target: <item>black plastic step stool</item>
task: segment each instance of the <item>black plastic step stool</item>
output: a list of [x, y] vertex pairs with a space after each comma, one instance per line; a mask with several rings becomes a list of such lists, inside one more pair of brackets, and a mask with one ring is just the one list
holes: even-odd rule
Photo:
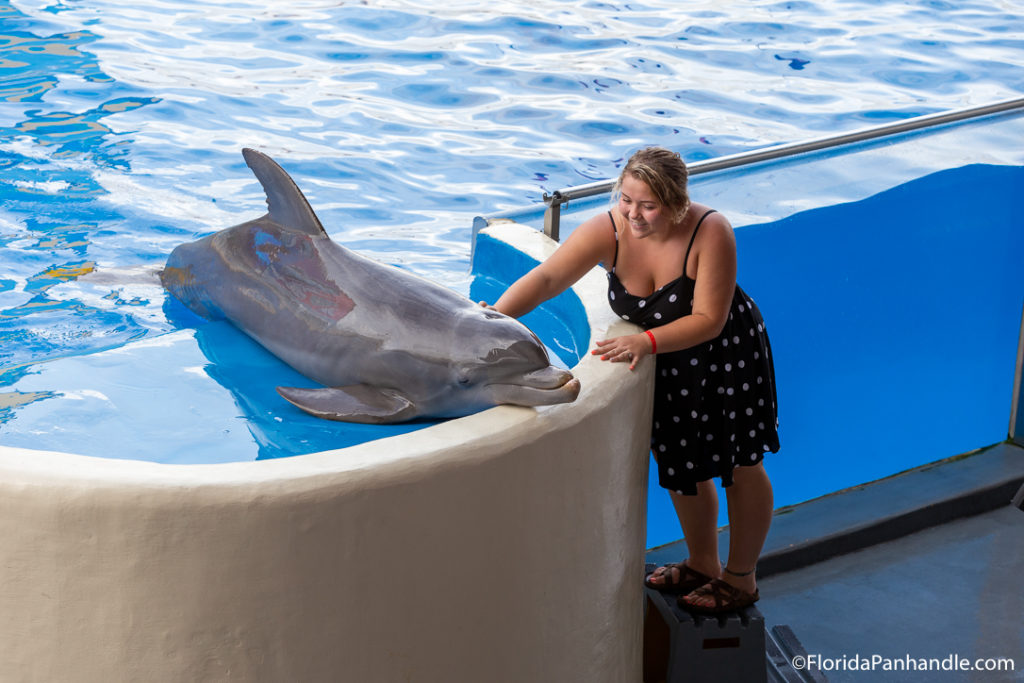
[[[763, 615], [753, 606], [728, 614], [707, 617], [691, 614], [678, 606], [676, 596], [645, 588], [644, 665], [644, 683], [767, 683], [765, 627]], [[651, 573], [657, 565], [647, 565], [646, 572]]]

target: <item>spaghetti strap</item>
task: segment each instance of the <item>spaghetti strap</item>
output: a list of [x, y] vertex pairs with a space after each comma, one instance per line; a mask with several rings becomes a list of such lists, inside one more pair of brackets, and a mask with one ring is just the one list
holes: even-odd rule
[[611, 221], [616, 241], [615, 248], [615, 252], [610, 272], [615, 274], [615, 268], [616, 268], [619, 244], [619, 238], [618, 234], [617, 229], [612, 211], [608, 210], [608, 214]]
[[716, 211], [715, 209], [710, 209], [703, 214], [694, 228], [693, 232], [690, 239], [684, 259], [683, 275], [686, 276], [688, 262], [690, 253], [698, 231], [705, 218]]

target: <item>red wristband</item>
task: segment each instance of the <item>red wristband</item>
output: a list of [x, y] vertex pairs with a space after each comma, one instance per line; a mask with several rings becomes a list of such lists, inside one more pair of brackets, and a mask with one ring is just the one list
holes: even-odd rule
[[645, 331], [651, 342], [652, 347], [651, 351], [652, 355], [657, 353], [657, 345], [656, 340], [653, 334], [650, 330], [645, 330]]

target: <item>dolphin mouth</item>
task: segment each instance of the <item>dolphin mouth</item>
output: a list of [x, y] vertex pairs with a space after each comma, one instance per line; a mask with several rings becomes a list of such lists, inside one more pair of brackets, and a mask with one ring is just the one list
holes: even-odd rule
[[522, 383], [512, 384], [492, 384], [488, 386], [497, 403], [503, 403], [524, 406], [550, 405], [575, 401], [580, 392], [581, 383], [569, 372], [552, 366], [544, 369], [529, 373], [522, 378]]
[[574, 378], [572, 373], [554, 366], [550, 366], [525, 374], [522, 378], [522, 384], [531, 387], [539, 389], [556, 389], [563, 386]]

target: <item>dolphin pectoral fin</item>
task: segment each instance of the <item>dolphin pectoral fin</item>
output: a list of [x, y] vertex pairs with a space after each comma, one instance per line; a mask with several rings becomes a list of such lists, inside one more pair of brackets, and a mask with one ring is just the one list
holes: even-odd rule
[[340, 421], [374, 424], [396, 423], [411, 419], [417, 415], [416, 406], [405, 396], [394, 390], [362, 384], [342, 387], [312, 389], [308, 388], [277, 387], [278, 393], [288, 401], [302, 410], [316, 417]]

